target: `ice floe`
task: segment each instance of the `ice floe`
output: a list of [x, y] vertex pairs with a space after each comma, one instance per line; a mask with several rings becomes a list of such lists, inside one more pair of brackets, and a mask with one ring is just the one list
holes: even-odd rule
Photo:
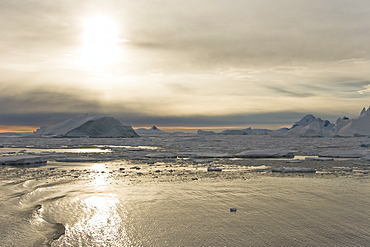
[[288, 150], [267, 149], [266, 149], [262, 150], [249, 150], [245, 151], [235, 154], [235, 157], [242, 158], [288, 158], [294, 158], [296, 151]]
[[308, 161], [333, 161], [334, 159], [335, 158], [331, 158], [315, 157], [306, 157], [305, 160]]
[[302, 167], [280, 167], [278, 168], [272, 168], [271, 171], [273, 172], [277, 172], [288, 173], [293, 172], [310, 173], [315, 173], [316, 171], [316, 170], [312, 168]]
[[317, 155], [320, 157], [324, 157], [341, 158], [359, 158], [365, 156], [367, 152], [362, 150], [329, 150], [321, 152]]
[[4, 156], [0, 157], [0, 165], [24, 165], [41, 163], [45, 163], [47, 162], [47, 158], [44, 156], [25, 155], [14, 155], [12, 156]]

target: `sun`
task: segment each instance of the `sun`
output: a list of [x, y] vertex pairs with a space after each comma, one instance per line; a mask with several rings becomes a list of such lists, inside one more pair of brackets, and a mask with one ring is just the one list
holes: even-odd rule
[[83, 43], [82, 48], [82, 52], [81, 63], [86, 66], [99, 67], [109, 66], [110, 65], [117, 61], [119, 52], [118, 51], [118, 29], [116, 24], [113, 20], [108, 17], [104, 16], [97, 16], [84, 20], [83, 24], [84, 28], [84, 32], [82, 38]]

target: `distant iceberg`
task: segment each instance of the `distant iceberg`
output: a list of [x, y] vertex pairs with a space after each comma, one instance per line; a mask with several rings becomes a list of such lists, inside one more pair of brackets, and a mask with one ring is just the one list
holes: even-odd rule
[[132, 127], [127, 125], [123, 125], [120, 121], [112, 117], [89, 116], [86, 114], [81, 116], [76, 117], [51, 126], [44, 126], [36, 130], [32, 136], [33, 137], [69, 137], [73, 138], [78, 137], [105, 138], [128, 138], [139, 137], [139, 135], [134, 131]]
[[358, 118], [354, 119], [350, 119], [346, 117], [340, 118], [337, 119], [337, 120], [333, 135], [338, 136], [346, 137], [361, 136], [370, 136], [370, 107], [368, 109], [364, 108], [363, 108]]
[[276, 136], [299, 137], [327, 137], [331, 135], [335, 126], [328, 120], [323, 120], [320, 118], [318, 118], [311, 114], [308, 114], [298, 121], [293, 124], [291, 128], [287, 129], [281, 129], [270, 134]]
[[161, 130], [155, 126], [153, 126], [149, 129], [144, 128], [140, 128], [135, 130], [136, 132], [137, 133], [142, 136], [155, 136], [164, 134], [167, 133]]

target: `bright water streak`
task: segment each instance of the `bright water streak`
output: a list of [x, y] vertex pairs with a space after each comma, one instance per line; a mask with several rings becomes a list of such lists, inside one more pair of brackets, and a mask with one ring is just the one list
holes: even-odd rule
[[[0, 246], [174, 246], [334, 246], [370, 246], [369, 208], [370, 204], [370, 188], [368, 180], [349, 178], [326, 179], [314, 178], [285, 178], [263, 177], [246, 180], [212, 180], [172, 183], [168, 182], [132, 184], [122, 180], [110, 180], [106, 172], [92, 175], [90, 180], [44, 179], [33, 180], [29, 178], [19, 182], [4, 179], [0, 185]], [[238, 208], [236, 213], [229, 212], [232, 207]]]

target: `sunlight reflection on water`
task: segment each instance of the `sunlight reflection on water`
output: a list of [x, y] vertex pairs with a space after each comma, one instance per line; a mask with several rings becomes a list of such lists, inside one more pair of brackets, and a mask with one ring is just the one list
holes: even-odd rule
[[69, 227], [70, 231], [68, 235], [78, 238], [78, 245], [86, 246], [90, 243], [95, 246], [127, 246], [131, 245], [124, 227], [124, 222], [126, 217], [121, 210], [122, 205], [115, 194], [109, 194], [89, 196], [81, 201], [81, 207], [83, 207], [83, 212], [84, 216], [74, 225]]
[[71, 225], [66, 226], [67, 230], [65, 235], [62, 240], [66, 246], [133, 246], [126, 231], [127, 218], [126, 207], [122, 202], [122, 198], [111, 190], [108, 190], [110, 182], [109, 174], [105, 173], [106, 169], [104, 164], [95, 164], [91, 167], [99, 172], [90, 174], [92, 180], [90, 190], [92, 189], [91, 193], [86, 194], [76, 200], [80, 212], [76, 221]]

